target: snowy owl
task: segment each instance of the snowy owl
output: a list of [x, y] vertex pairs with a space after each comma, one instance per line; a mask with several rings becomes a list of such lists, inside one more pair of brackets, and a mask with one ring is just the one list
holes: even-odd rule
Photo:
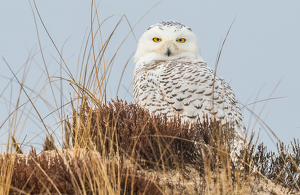
[[224, 123], [230, 121], [238, 131], [239, 135], [244, 135], [244, 127], [240, 108], [237, 104], [237, 101], [231, 88], [226, 81], [217, 76], [214, 77], [214, 73], [206, 64], [202, 58], [198, 44], [197, 37], [190, 28], [180, 23], [172, 21], [165, 21], [153, 25], [149, 27], [139, 40], [136, 52], [134, 58], [135, 64], [133, 83], [133, 89], [134, 101], [140, 106], [149, 110], [151, 114], [165, 114], [170, 118], [178, 115], [187, 120], [192, 122], [197, 120], [197, 116], [203, 122], [203, 117], [213, 118]]

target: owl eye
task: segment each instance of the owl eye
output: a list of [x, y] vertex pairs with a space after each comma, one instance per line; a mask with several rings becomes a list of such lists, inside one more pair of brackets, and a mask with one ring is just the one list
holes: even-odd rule
[[183, 43], [187, 40], [184, 38], [181, 38], [177, 39], [177, 42]]
[[155, 37], [154, 39], [153, 37], [153, 41], [156, 42], [161, 42], [163, 40], [160, 38]]

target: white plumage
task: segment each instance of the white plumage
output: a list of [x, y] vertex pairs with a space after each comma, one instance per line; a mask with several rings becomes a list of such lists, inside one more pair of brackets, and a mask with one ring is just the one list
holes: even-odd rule
[[185, 120], [196, 121], [198, 116], [202, 122], [204, 116], [212, 117], [224, 123], [229, 122], [235, 126], [240, 135], [244, 135], [244, 127], [240, 108], [237, 104], [237, 101], [231, 88], [226, 81], [217, 76], [214, 77], [214, 73], [205, 63], [200, 54], [197, 38], [190, 28], [180, 23], [172, 21], [167, 21], [155, 24], [149, 27], [140, 39], [134, 59], [136, 64], [134, 72], [133, 89], [134, 101], [139, 105], [149, 110], [151, 114], [165, 114], [169, 117], [176, 115], [181, 115]]

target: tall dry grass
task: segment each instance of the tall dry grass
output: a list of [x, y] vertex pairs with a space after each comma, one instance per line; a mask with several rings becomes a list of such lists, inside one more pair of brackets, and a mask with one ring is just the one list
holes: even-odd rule
[[[244, 194], [259, 193], [255, 179], [264, 184], [270, 182], [286, 189], [286, 193], [298, 191], [300, 183], [299, 176], [300, 154], [299, 141], [294, 140], [290, 148], [278, 140], [278, 153], [268, 152], [263, 144], [258, 145], [256, 140], [252, 137], [233, 161], [231, 154], [231, 147], [236, 138], [234, 131], [230, 126], [223, 126], [209, 119], [203, 124], [182, 124], [180, 119], [175, 118], [172, 122], [163, 116], [150, 116], [148, 112], [135, 105], [118, 100], [109, 103], [107, 99], [107, 87], [114, 59], [123, 43], [132, 32], [132, 28], [124, 15], [117, 24], [106, 41], [103, 37], [102, 23], [99, 19], [96, 2], [92, 0], [91, 9], [91, 25], [82, 48], [77, 71], [75, 77], [68, 64], [46, 28], [35, 2], [32, 7], [35, 23], [41, 23], [60, 57], [60, 72], [64, 71], [69, 77], [51, 75], [44, 57], [41, 41], [39, 40], [40, 53], [48, 83], [41, 91], [35, 93], [35, 86], [28, 89], [25, 85], [26, 71], [21, 81], [12, 70], [13, 78], [20, 86], [19, 97], [24, 93], [28, 100], [21, 104], [19, 98], [11, 112], [1, 126], [8, 123], [10, 127], [6, 148], [6, 154], [1, 155], [0, 164], [0, 186], [1, 194], [175, 194]], [[42, 152], [38, 154], [33, 147], [28, 155], [22, 154], [22, 144], [15, 132], [20, 128], [20, 117], [28, 119], [30, 114], [25, 113], [35, 112], [43, 126], [43, 133], [45, 138]], [[36, 105], [37, 100], [46, 86], [50, 91], [54, 102], [54, 109], [49, 115], [56, 114], [59, 118], [59, 125], [62, 132], [61, 138], [47, 126]], [[125, 18], [131, 29], [111, 59], [106, 57], [106, 51], [109, 44], [120, 24]], [[73, 94], [67, 103], [63, 103], [63, 97], [67, 96], [62, 89], [63, 83], [69, 84], [73, 90]], [[256, 118], [258, 123], [262, 123], [271, 133], [275, 135], [260, 117], [260, 113]], [[36, 53], [28, 61], [28, 71]], [[222, 50], [221, 47], [216, 64], [216, 71]], [[101, 48], [99, 52], [95, 46], [99, 40]], [[127, 66], [128, 61], [124, 66], [123, 74]], [[69, 112], [64, 108], [68, 107], [72, 110]], [[274, 189], [273, 193], [278, 193], [278, 189]], [[59, 100], [57, 94], [61, 94]]]

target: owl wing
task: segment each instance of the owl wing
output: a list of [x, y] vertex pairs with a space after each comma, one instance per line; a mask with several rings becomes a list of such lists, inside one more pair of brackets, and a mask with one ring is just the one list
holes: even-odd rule
[[176, 115], [178, 114], [190, 120], [193, 120], [200, 116], [200, 121], [204, 116], [212, 117], [218, 120], [226, 120], [230, 121], [234, 120], [237, 124], [242, 122], [242, 116], [232, 89], [226, 81], [217, 76], [214, 76], [213, 71], [207, 67], [206, 63], [201, 62], [181, 61], [171, 61], [165, 63], [161, 73], [158, 75], [159, 89], [164, 101], [167, 102], [168, 106], [172, 108], [171, 111]]

